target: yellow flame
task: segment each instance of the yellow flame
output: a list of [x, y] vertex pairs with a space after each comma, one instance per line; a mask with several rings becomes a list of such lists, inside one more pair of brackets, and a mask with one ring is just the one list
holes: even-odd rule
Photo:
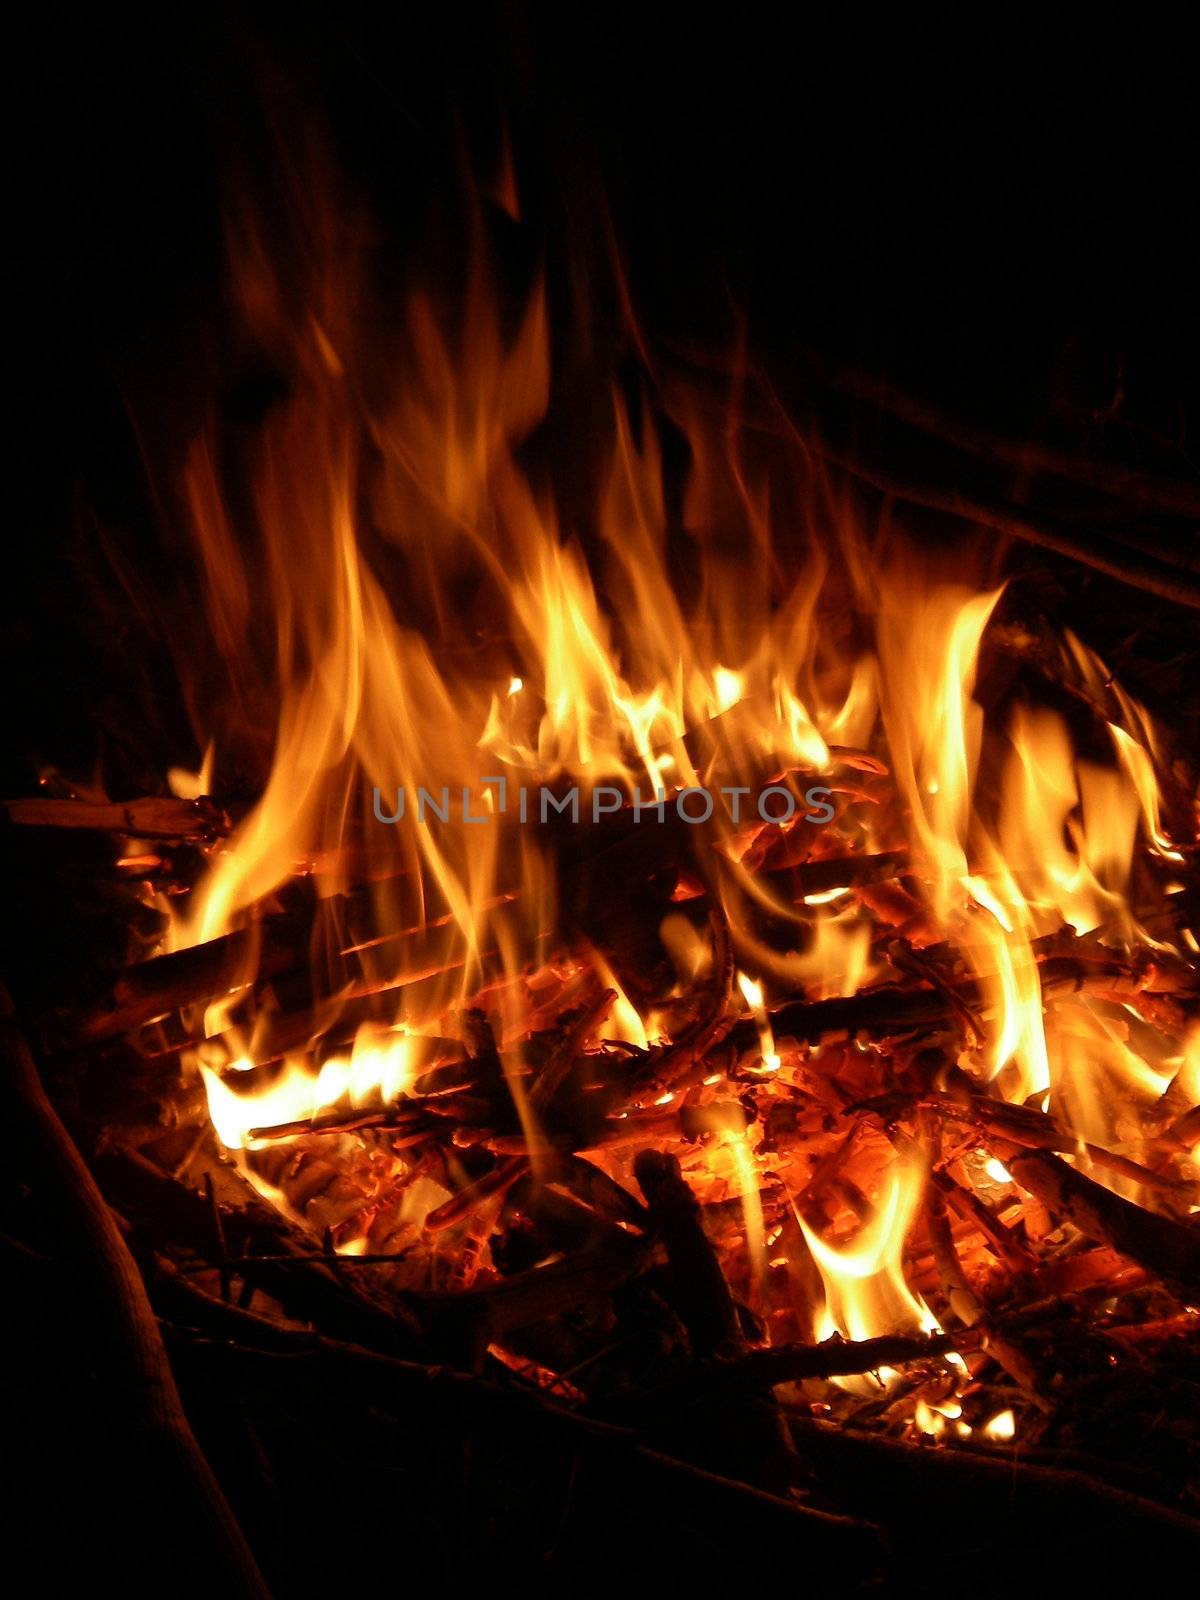
[[1006, 1441], [1012, 1439], [1015, 1435], [1016, 1429], [1014, 1413], [1010, 1408], [996, 1414], [984, 1424], [983, 1431], [986, 1436], [992, 1439]]
[[780, 1058], [775, 1048], [774, 1036], [764, 1004], [762, 987], [740, 970], [737, 975], [738, 984], [754, 1018], [760, 1041], [761, 1063], [764, 1071], [775, 1072], [780, 1069]]
[[[938, 1324], [924, 1301], [912, 1292], [904, 1278], [903, 1255], [905, 1241], [920, 1203], [924, 1181], [923, 1169], [916, 1160], [897, 1158], [886, 1172], [883, 1192], [871, 1217], [850, 1244], [839, 1247], [828, 1244], [798, 1215], [798, 1222], [819, 1270], [825, 1293], [824, 1304], [815, 1320], [814, 1335], [819, 1341], [837, 1332], [854, 1341], [907, 1331], [936, 1331]], [[889, 1370], [879, 1374], [887, 1383], [893, 1375]]]
[[210, 740], [205, 749], [200, 768], [194, 772], [182, 767], [169, 768], [167, 775], [168, 786], [173, 794], [182, 799], [195, 799], [212, 794], [212, 777], [215, 758], [215, 744]]
[[[395, 1102], [412, 1083], [412, 1039], [405, 1032], [359, 1029], [350, 1054], [329, 1057], [315, 1073], [307, 1062], [297, 1058], [287, 1060], [267, 1085], [254, 1087], [250, 1092], [239, 1092], [225, 1076], [202, 1062], [198, 1065], [205, 1085], [210, 1116], [221, 1142], [229, 1149], [255, 1148], [261, 1141], [250, 1138], [251, 1130], [308, 1121], [342, 1101], [357, 1108], [377, 1098], [383, 1105]], [[226, 1072], [247, 1072], [254, 1064], [244, 1056], [233, 1062]]]

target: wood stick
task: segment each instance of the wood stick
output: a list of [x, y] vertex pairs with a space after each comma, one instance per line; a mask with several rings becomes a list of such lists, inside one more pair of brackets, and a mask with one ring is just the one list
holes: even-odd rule
[[423, 1224], [426, 1234], [436, 1234], [459, 1224], [487, 1200], [504, 1195], [529, 1169], [529, 1158], [519, 1156], [498, 1158], [494, 1168], [460, 1190], [448, 1200], [428, 1213]]
[[[930, 1506], [937, 1506], [938, 1569], [952, 1581], [963, 1579], [967, 1592], [978, 1592], [979, 1550], [1003, 1550], [1014, 1563], [1013, 1572], [1036, 1570], [1039, 1585], [1048, 1573], [1067, 1584], [1100, 1578], [1110, 1592], [1114, 1572], [1124, 1579], [1144, 1578], [1146, 1551], [1151, 1548], [1161, 1560], [1167, 1550], [1189, 1560], [1200, 1535], [1200, 1522], [1183, 1512], [1110, 1485], [1080, 1472], [1025, 1463], [1012, 1448], [987, 1451], [956, 1447], [934, 1449], [839, 1426], [791, 1412], [791, 1425], [801, 1454], [814, 1466], [824, 1487], [861, 1514], [884, 1523], [900, 1550], [921, 1561], [929, 1559]], [[984, 1593], [1011, 1593], [1010, 1582], [999, 1588], [989, 1584]], [[961, 1559], [948, 1569], [951, 1551]]]
[[[884, 1036], [944, 1022], [951, 1012], [945, 997], [935, 989], [902, 989], [892, 984], [845, 997], [788, 1002], [770, 1011], [770, 1021], [776, 1038], [790, 1038], [802, 1043], [816, 1043], [836, 1035], [864, 1033]], [[758, 1040], [757, 1026], [753, 1018], [742, 1018], [733, 1027], [730, 1038], [741, 1048], [751, 1048]]]
[[105, 1008], [88, 1019], [78, 1033], [78, 1042], [87, 1046], [114, 1039], [153, 1018], [182, 1007], [214, 999], [252, 981], [273, 978], [296, 964], [308, 948], [308, 933], [294, 917], [269, 917], [256, 925], [189, 948], [156, 956], [127, 968], [120, 977]]
[[[281, 979], [288, 974], [305, 975], [312, 937], [311, 920], [289, 911], [265, 916], [250, 926], [188, 948], [154, 956], [128, 967], [117, 981], [106, 1004], [61, 1043], [91, 1045], [107, 1042], [165, 1014], [228, 995], [232, 990]], [[390, 936], [388, 942], [420, 946], [432, 928], [447, 947], [385, 981], [348, 983], [343, 996], [350, 1003], [462, 967], [464, 957], [449, 953], [454, 937], [446, 918]], [[491, 966], [494, 952], [484, 951], [482, 959]]]
[[930, 1182], [941, 1190], [950, 1206], [961, 1217], [976, 1227], [987, 1241], [994, 1254], [1016, 1275], [1030, 1271], [1035, 1265], [1034, 1259], [1014, 1232], [1001, 1221], [974, 1191], [956, 1183], [949, 1173], [935, 1170], [930, 1175]]
[[829, 1340], [815, 1346], [790, 1344], [746, 1352], [737, 1359], [705, 1370], [707, 1378], [718, 1385], [735, 1384], [770, 1387], [787, 1382], [866, 1374], [884, 1367], [896, 1367], [917, 1362], [935, 1360], [949, 1352], [979, 1348], [987, 1342], [986, 1334], [982, 1331], [963, 1330], [924, 1337], [893, 1335], [858, 1341]]
[[634, 1174], [646, 1199], [652, 1224], [666, 1248], [671, 1274], [673, 1303], [687, 1330], [695, 1353], [703, 1358], [740, 1351], [743, 1343], [734, 1303], [715, 1253], [702, 1227], [699, 1205], [674, 1156], [645, 1148], [635, 1157]]
[[929, 1184], [925, 1201], [925, 1220], [940, 1280], [952, 1315], [967, 1328], [980, 1328], [985, 1334], [985, 1345], [989, 1353], [1014, 1379], [1028, 1395], [1037, 1399], [1036, 1371], [1021, 1350], [1002, 1334], [987, 1330], [987, 1310], [974, 1291], [962, 1266], [949, 1222], [945, 1193], [937, 1184]]
[[211, 840], [229, 832], [231, 825], [228, 813], [214, 801], [206, 797], [190, 800], [167, 797], [149, 797], [120, 802], [97, 802], [79, 799], [57, 799], [37, 796], [0, 802], [0, 806], [14, 825], [109, 831], [133, 837], [198, 840]]
[[975, 424], [969, 424], [942, 408], [905, 393], [886, 380], [850, 367], [838, 366], [826, 378], [837, 391], [877, 406], [922, 432], [975, 457], [1022, 472], [1038, 473], [1072, 482], [1146, 510], [1157, 511], [1195, 521], [1200, 520], [1200, 484], [1172, 480], [1118, 462], [1082, 456], [1031, 440], [1011, 440]]
[[1200, 1186], [1196, 1182], [1162, 1173], [1087, 1141], [1061, 1127], [1052, 1116], [1029, 1107], [993, 1100], [983, 1095], [973, 1095], [963, 1101], [944, 1093], [931, 1092], [921, 1096], [914, 1102], [918, 1109], [954, 1119], [988, 1136], [1019, 1145], [1023, 1148], [1072, 1153], [1081, 1149], [1093, 1164], [1144, 1186], [1190, 1197], [1200, 1194]]
[[955, 490], [911, 482], [865, 466], [819, 445], [818, 454], [884, 495], [991, 529], [1013, 539], [1044, 548], [1127, 585], [1193, 609], [1200, 609], [1200, 577], [1099, 537], [1086, 538], [1041, 518], [973, 498]]
[[1054, 1212], [1065, 1213], [1080, 1231], [1097, 1242], [1107, 1244], [1193, 1297], [1200, 1292], [1200, 1233], [1172, 1219], [1145, 1210], [1106, 1189], [1047, 1151], [1022, 1151], [1011, 1145], [1001, 1158], [1019, 1184]]
[[[955, 1009], [946, 994], [935, 988], [902, 988], [897, 985], [883, 985], [848, 996], [814, 1001], [804, 999], [787, 1002], [771, 1010], [770, 1019], [776, 1037], [792, 1038], [802, 1043], [816, 1043], [832, 1037], [862, 1033], [883, 1037], [952, 1021]], [[1172, 970], [1164, 974], [1130, 975], [1128, 963], [1113, 958], [1089, 955], [1051, 955], [1037, 965], [1043, 993], [1108, 991], [1122, 981], [1131, 986], [1143, 981], [1156, 992], [1172, 992], [1171, 986], [1184, 980]], [[730, 1035], [739, 1048], [751, 1048], [758, 1037], [753, 1019], [742, 1018], [733, 1027]], [[954, 991], [972, 1002], [978, 997], [973, 981], [953, 984]]]
[[[79, 1315], [108, 1394], [123, 1396], [131, 1440], [139, 1440], [147, 1481], [130, 1486], [129, 1506], [139, 1519], [149, 1514], [142, 1500], [143, 1489], [173, 1525], [179, 1551], [186, 1551], [194, 1579], [198, 1568], [210, 1568], [210, 1579], [228, 1593], [265, 1598], [268, 1591], [240, 1528], [194, 1436], [184, 1410], [141, 1275], [96, 1184], [46, 1094], [27, 1044], [14, 1024], [9, 996], [0, 990], [0, 1059], [13, 1120], [25, 1129], [24, 1148], [32, 1162], [32, 1174], [54, 1215], [60, 1259], [70, 1266], [79, 1294]], [[140, 1537], [131, 1525], [125, 1536], [133, 1550]]]
[[[634, 1526], [650, 1506], [675, 1529], [710, 1519], [725, 1531], [725, 1539], [752, 1548], [789, 1548], [798, 1552], [810, 1576], [856, 1589], [876, 1576], [882, 1555], [878, 1530], [859, 1519], [843, 1517], [703, 1467], [645, 1442], [636, 1428], [569, 1409], [543, 1391], [517, 1385], [493, 1362], [495, 1377], [402, 1360], [306, 1331], [283, 1328], [253, 1313], [229, 1306], [171, 1273], [163, 1279], [161, 1296], [168, 1308], [177, 1303], [179, 1324], [170, 1333], [258, 1390], [267, 1386], [307, 1397], [323, 1393], [331, 1407], [370, 1408], [398, 1418], [405, 1429], [436, 1430], [458, 1440], [497, 1437], [510, 1449], [513, 1437], [529, 1439], [537, 1450], [565, 1449], [586, 1467], [592, 1492], [575, 1494], [586, 1502], [599, 1495], [605, 1515], [597, 1534], [610, 1536], [613, 1526]], [[197, 1340], [184, 1329], [211, 1326], [217, 1334]]]

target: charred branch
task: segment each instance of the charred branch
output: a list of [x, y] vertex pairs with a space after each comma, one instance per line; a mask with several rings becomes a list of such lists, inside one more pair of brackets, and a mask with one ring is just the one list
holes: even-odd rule
[[155, 1505], [129, 1503], [130, 1524], [125, 1533], [131, 1548], [143, 1544], [147, 1517], [159, 1519], [152, 1536], [164, 1546], [188, 1551], [193, 1578], [205, 1576], [224, 1592], [261, 1597], [268, 1593], [245, 1538], [192, 1432], [140, 1273], [95, 1182], [45, 1092], [26, 1042], [14, 1024], [7, 995], [0, 992], [0, 1054], [11, 1129], [21, 1128], [29, 1174], [53, 1214], [55, 1258], [71, 1271], [80, 1325], [87, 1338], [79, 1356], [100, 1371], [108, 1393], [123, 1409], [110, 1423], [127, 1441], [129, 1451], [143, 1455], [144, 1484], [155, 1491]]

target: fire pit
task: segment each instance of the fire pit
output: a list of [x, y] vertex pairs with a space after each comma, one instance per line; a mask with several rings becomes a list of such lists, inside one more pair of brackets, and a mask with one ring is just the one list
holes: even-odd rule
[[[540, 269], [499, 271], [489, 228], [520, 229], [516, 176], [475, 195], [463, 287], [379, 295], [373, 242], [324, 165], [294, 158], [273, 216], [235, 200], [226, 231], [232, 341], [260, 374], [198, 426], [156, 492], [189, 577], [186, 602], [160, 591], [196, 760], [161, 766], [134, 798], [82, 770], [42, 767], [40, 787], [6, 802], [8, 845], [62, 861], [89, 952], [84, 981], [9, 1006], [4, 1049], [26, 1165], [7, 1223], [21, 1260], [57, 1262], [83, 1328], [98, 1327], [97, 1380], [140, 1445], [119, 1498], [162, 1500], [153, 1540], [214, 1581], [314, 1594], [386, 1550], [400, 1568], [476, 1578], [537, 1557], [564, 1582], [642, 1570], [653, 1579], [741, 1573], [765, 1556], [820, 1593], [909, 1586], [933, 1571], [985, 1594], [1129, 1572], [1195, 1549], [1200, 1365], [1200, 976], [1194, 618], [1200, 583], [1180, 552], [1200, 491], [1162, 452], [1008, 438], [811, 349], [785, 362], [656, 345], [617, 266], [605, 269], [619, 333], [611, 365], [562, 357]], [[149, 774], [152, 727], [122, 729]]]

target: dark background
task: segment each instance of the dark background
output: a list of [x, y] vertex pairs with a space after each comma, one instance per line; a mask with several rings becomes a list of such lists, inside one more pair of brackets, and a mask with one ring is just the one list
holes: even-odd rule
[[[740, 328], [785, 391], [812, 351], [860, 364], [974, 420], [1028, 438], [1116, 409], [1086, 441], [1135, 462], [1167, 440], [1177, 472], [1197, 471], [1188, 431], [1197, 397], [1197, 147], [1183, 33], [1142, 21], [1051, 34], [1047, 22], [1006, 8], [959, 18], [775, 8], [634, 7], [230, 6], [61, 10], [25, 20], [10, 50], [15, 278], [7, 340], [14, 411], [0, 676], [8, 692], [1, 782], [6, 792], [26, 793], [47, 764], [81, 781], [99, 767], [112, 790], [143, 784], [128, 733], [136, 722], [156, 768], [197, 759], [168, 637], [196, 582], [157, 490], [212, 408], [241, 423], [272, 398], [272, 380], [231, 341], [220, 214], [230, 194], [247, 186], [269, 219], [279, 154], [317, 134], [332, 154], [346, 200], [371, 214], [378, 255], [403, 282], [453, 278], [467, 256], [463, 195], [490, 186], [506, 136], [518, 171], [522, 225], [493, 228], [500, 271], [524, 286], [539, 259], [549, 278], [555, 348], [592, 346], [599, 364], [613, 326], [611, 284], [599, 285], [616, 241], [640, 321], [662, 348], [726, 350]], [[596, 277], [589, 311], [575, 292], [582, 269]]]

